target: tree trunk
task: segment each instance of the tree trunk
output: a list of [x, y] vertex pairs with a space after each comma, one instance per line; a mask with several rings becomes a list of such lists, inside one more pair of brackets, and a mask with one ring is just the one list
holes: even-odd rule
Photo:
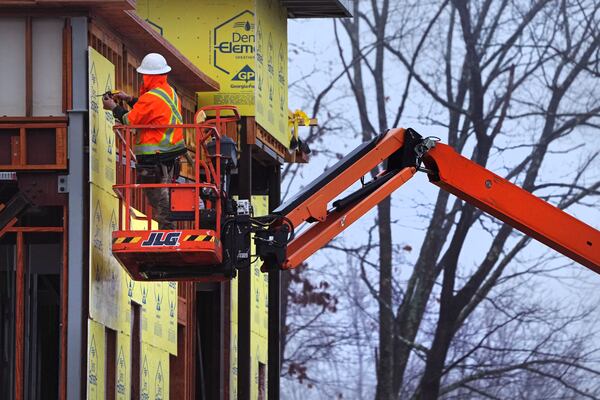
[[389, 196], [378, 205], [378, 222], [379, 240], [380, 244], [379, 249], [379, 360], [377, 372], [378, 385], [375, 398], [378, 400], [389, 400], [393, 399], [393, 371], [394, 347], [393, 343], [394, 317], [392, 309], [392, 243], [391, 220], [391, 204]]

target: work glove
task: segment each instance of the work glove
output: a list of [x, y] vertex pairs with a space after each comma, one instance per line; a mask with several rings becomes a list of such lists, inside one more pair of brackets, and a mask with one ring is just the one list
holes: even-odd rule
[[127, 93], [121, 91], [113, 95], [113, 99], [115, 99], [115, 101], [124, 101], [127, 103], [131, 102], [133, 98], [132, 96], [127, 94]]
[[103, 105], [103, 109], [112, 111], [117, 105], [114, 99], [108, 95], [104, 95], [102, 98]]

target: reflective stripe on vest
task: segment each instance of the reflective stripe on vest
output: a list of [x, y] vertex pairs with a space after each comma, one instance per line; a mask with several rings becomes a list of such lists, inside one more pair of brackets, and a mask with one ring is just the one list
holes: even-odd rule
[[173, 116], [176, 118], [179, 123], [183, 123], [183, 119], [178, 109], [178, 99], [175, 90], [173, 90], [173, 98], [171, 98], [165, 90], [161, 88], [155, 88], [148, 91], [147, 93], [151, 94], [158, 97], [164, 101], [170, 108]]
[[[136, 144], [135, 149], [135, 154], [153, 154], [159, 152], [171, 152], [181, 149], [185, 147], [183, 138], [176, 143], [172, 143], [172, 138], [175, 128], [169, 128], [165, 130], [164, 134], [159, 143], [150, 143]], [[153, 88], [146, 93], [156, 96], [168, 105], [171, 111], [169, 125], [183, 124], [183, 119], [178, 109], [178, 98], [174, 89], [173, 92], [173, 100], [164, 89], [158, 88]]]

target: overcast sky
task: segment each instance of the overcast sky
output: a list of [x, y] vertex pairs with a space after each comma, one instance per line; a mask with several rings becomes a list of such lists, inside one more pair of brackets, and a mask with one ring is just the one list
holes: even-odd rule
[[[327, 84], [330, 76], [334, 76], [341, 71], [342, 67], [339, 61], [331, 20], [290, 20], [288, 31], [290, 61], [289, 66], [289, 83], [295, 82], [305, 75], [312, 73], [310, 81], [316, 92]], [[435, 198], [438, 188], [429, 183], [424, 173], [419, 175], [393, 195], [392, 218], [401, 221], [395, 226], [393, 234], [395, 243], [409, 244], [414, 247], [420, 245], [427, 222], [423, 216], [428, 210], [414, 208], [415, 201]], [[567, 258], [561, 258], [560, 264], [572, 264], [560, 273], [562, 280], [546, 279], [537, 294], [551, 303], [557, 302], [561, 304], [588, 304], [599, 299], [600, 276], [577, 264], [571, 263]], [[325, 145], [337, 152], [347, 153], [360, 143], [353, 132], [340, 132], [325, 139]], [[321, 173], [326, 165], [331, 165], [334, 161], [328, 161], [321, 157], [313, 157], [311, 163], [303, 168], [301, 181], [295, 181], [290, 195], [297, 191], [301, 184], [305, 184]], [[345, 88], [347, 81], [341, 81], [340, 89], [329, 96], [329, 101], [338, 102], [337, 107], [348, 109], [344, 119], [356, 120], [359, 125], [353, 101]], [[474, 265], [482, 257], [485, 246], [478, 246], [478, 237], [470, 237], [461, 262], [467, 265]], [[595, 209], [577, 207], [569, 210], [573, 215], [600, 230], [600, 207]], [[422, 125], [414, 116], [417, 112], [413, 110], [413, 117], [400, 122], [402, 127], [411, 126], [425, 136], [436, 135], [445, 140], [446, 134], [437, 127]], [[371, 218], [367, 217], [349, 228], [342, 236], [346, 242], [351, 243], [362, 235]], [[552, 179], [555, 173], [565, 175], [564, 167], [570, 168], [562, 162], [558, 165], [546, 165], [540, 178], [542, 180]], [[522, 253], [522, 257], [535, 257], [547, 254], [548, 248], [538, 243], [532, 243]], [[306, 100], [299, 95], [299, 91], [292, 88], [289, 99], [289, 108], [293, 110], [307, 106]], [[586, 132], [580, 137], [597, 149], [600, 145], [596, 132]], [[398, 82], [386, 81], [386, 89], [393, 100], [395, 85], [402, 82], [404, 71], [398, 71]], [[322, 252], [315, 255], [310, 261], [313, 265], [327, 263], [326, 255]], [[419, 252], [415, 249], [408, 257], [410, 262], [415, 260]], [[597, 162], [593, 167], [595, 171], [594, 177], [600, 176], [600, 167]], [[499, 164], [512, 160], [498, 160]], [[573, 168], [578, 160], [573, 160]], [[502, 171], [495, 171], [501, 176]], [[407, 276], [410, 271], [405, 270]]]

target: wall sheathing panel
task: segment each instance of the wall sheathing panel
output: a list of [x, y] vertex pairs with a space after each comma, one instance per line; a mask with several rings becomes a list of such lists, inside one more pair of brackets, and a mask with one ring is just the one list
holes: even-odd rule
[[26, 22], [24, 17], [14, 17], [9, 18], [3, 17], [0, 20], [0, 72], [0, 83], [3, 93], [0, 97], [0, 116], [24, 116], [26, 113], [26, 68], [24, 67], [26, 58], [25, 52], [26, 50], [25, 42]]
[[[264, 365], [264, 374], [267, 375], [268, 355], [268, 275], [261, 272], [262, 263], [258, 260], [251, 265], [251, 289], [250, 344], [251, 353], [250, 368], [251, 379], [250, 394], [252, 399], [259, 399], [259, 364]], [[230, 348], [230, 399], [237, 399], [237, 392], [238, 372], [238, 278], [231, 280], [231, 310], [230, 321], [231, 325]], [[268, 204], [268, 196], [252, 196], [252, 204], [255, 216], [267, 215], [269, 211]], [[254, 240], [251, 240], [251, 253], [255, 254]], [[266, 390], [267, 382], [265, 377], [262, 391]]]
[[[90, 28], [89, 37], [90, 45], [97, 51], [110, 61], [115, 67], [115, 88], [134, 96], [139, 96], [142, 79], [136, 70], [145, 54], [137, 54], [126, 48], [120, 40], [106, 28], [104, 23], [95, 19]], [[175, 82], [169, 82], [176, 90], [181, 100], [182, 108], [182, 116], [185, 123], [192, 123], [196, 108], [196, 97], [194, 93], [179, 85]], [[195, 151], [194, 138], [191, 130], [185, 130], [184, 132], [187, 148]], [[186, 177], [193, 176], [192, 167], [183, 159], [181, 175]], [[134, 200], [135, 206], [143, 211], [143, 202]]]
[[70, 82], [70, 66], [68, 62], [70, 57], [70, 24], [62, 17], [48, 17], [25, 16], [21, 17], [0, 17], [0, 69], [2, 73], [0, 80], [4, 95], [0, 103], [0, 117], [26, 117], [32, 122], [53, 117], [64, 117], [70, 101], [70, 94], [67, 89]]
[[129, 335], [119, 332], [117, 335], [116, 367], [115, 380], [116, 391], [115, 398], [117, 400], [131, 400], [131, 338]]
[[[268, 356], [268, 275], [261, 272], [262, 262], [258, 259], [252, 264], [251, 283], [251, 297], [252, 301], [251, 316], [251, 338], [250, 342], [251, 356], [250, 366], [251, 380], [251, 399], [266, 398], [265, 394], [267, 386], [266, 378], [267, 374]], [[269, 212], [267, 196], [252, 196], [252, 203], [254, 210], [254, 215], [258, 216], [267, 215]], [[264, 370], [260, 371], [259, 365], [262, 365]], [[255, 254], [254, 244], [251, 253]], [[264, 378], [258, 379], [261, 374]]]
[[[169, 354], [177, 355], [177, 284], [173, 282], [146, 283], [132, 281], [112, 255], [111, 246], [111, 235], [113, 230], [118, 228], [119, 201], [112, 191], [112, 186], [115, 182], [115, 171], [117, 156], [114, 146], [114, 136], [112, 128], [115, 122], [111, 113], [103, 110], [99, 94], [115, 88], [115, 65], [94, 49], [89, 47], [89, 64], [90, 190], [89, 329], [89, 357], [93, 356], [101, 362], [105, 356], [104, 327], [117, 331], [115, 387], [111, 389], [121, 398], [127, 398], [129, 391], [125, 389], [129, 384], [122, 373], [131, 367], [130, 351], [125, 351], [131, 330], [131, 303], [141, 304], [141, 336], [142, 344], [139, 369], [141, 373], [140, 390], [142, 397], [161, 399], [169, 398]], [[102, 366], [96, 364], [93, 357], [88, 362], [89, 374], [95, 373], [96, 379], [88, 379], [88, 394], [104, 398], [104, 386], [93, 384], [106, 376]], [[145, 229], [145, 223], [132, 220], [132, 228]]]
[[64, 22], [64, 18], [34, 18], [32, 24], [32, 116], [63, 116], [63, 52], [57, 50], [62, 49]]
[[255, 29], [256, 77], [255, 94], [256, 114], [256, 122], [282, 144], [289, 148], [288, 111], [288, 70], [287, 15], [287, 10], [277, 2], [266, 0], [256, 0], [256, 25]]
[[[254, 105], [254, 42], [254, 0], [211, 0], [200, 2], [192, 0], [178, 0], [166, 2], [161, 0], [151, 0], [138, 4], [137, 13], [147, 20], [151, 25], [199, 68], [221, 84], [221, 92], [200, 94], [200, 104], [236, 104], [243, 115], [253, 115]], [[215, 50], [220, 48], [220, 43], [224, 43], [222, 52]], [[232, 79], [237, 75], [239, 79]], [[235, 34], [235, 39], [230, 38]]]
[[[199, 105], [226, 104], [236, 105], [244, 117], [239, 135], [234, 131], [226, 133], [237, 140], [241, 152], [252, 147], [255, 154], [254, 159], [260, 159], [268, 164], [277, 164], [289, 158], [288, 100], [287, 95], [287, 12], [280, 2], [265, 0], [208, 0], [201, 3], [191, 0], [149, 0], [138, 4], [137, 13], [148, 22], [197, 66], [219, 82], [221, 90], [215, 93], [199, 93]], [[268, 326], [268, 278], [253, 264], [248, 271], [240, 272], [241, 277], [233, 280], [229, 288], [229, 326], [225, 329], [229, 343], [224, 357], [230, 368], [225, 371], [228, 392], [225, 398], [259, 398], [259, 381], [267, 385]], [[269, 209], [264, 201], [263, 214]], [[260, 205], [254, 210], [259, 216]], [[239, 293], [243, 293], [242, 300], [238, 298]]]
[[147, 343], [142, 342], [141, 355], [141, 372], [140, 387], [141, 399], [148, 399], [163, 400], [170, 399], [169, 392], [169, 354], [166, 352]]
[[236, 276], [231, 282], [230, 289], [230, 339], [229, 384], [229, 399], [238, 399], [238, 279]]
[[267, 144], [277, 150], [289, 148], [287, 80], [287, 11], [278, 1], [262, 0], [210, 0], [199, 3], [193, 0], [175, 0], [167, 2], [160, 0], [151, 0], [137, 4], [137, 13], [144, 18], [162, 35], [173, 44], [197, 66], [219, 82], [221, 88], [219, 92], [199, 93], [199, 105], [223, 104], [236, 105], [243, 116], [252, 117], [279, 145]]
[[105, 334], [105, 327], [101, 324], [96, 322], [88, 318], [88, 333], [87, 356], [87, 400], [96, 400], [105, 399], [105, 382], [106, 374], [105, 349], [106, 345]]
[[[94, 20], [90, 26], [89, 38], [90, 46], [100, 53], [112, 63], [115, 67], [115, 88], [126, 92], [134, 96], [138, 97], [142, 79], [136, 70], [145, 54], [138, 54], [127, 48], [120, 39], [110, 32], [110, 29], [105, 27], [105, 24], [98, 20]], [[168, 82], [176, 89], [182, 102], [182, 114], [185, 122], [191, 122], [195, 112], [196, 102], [194, 93], [179, 85], [175, 82]]]

